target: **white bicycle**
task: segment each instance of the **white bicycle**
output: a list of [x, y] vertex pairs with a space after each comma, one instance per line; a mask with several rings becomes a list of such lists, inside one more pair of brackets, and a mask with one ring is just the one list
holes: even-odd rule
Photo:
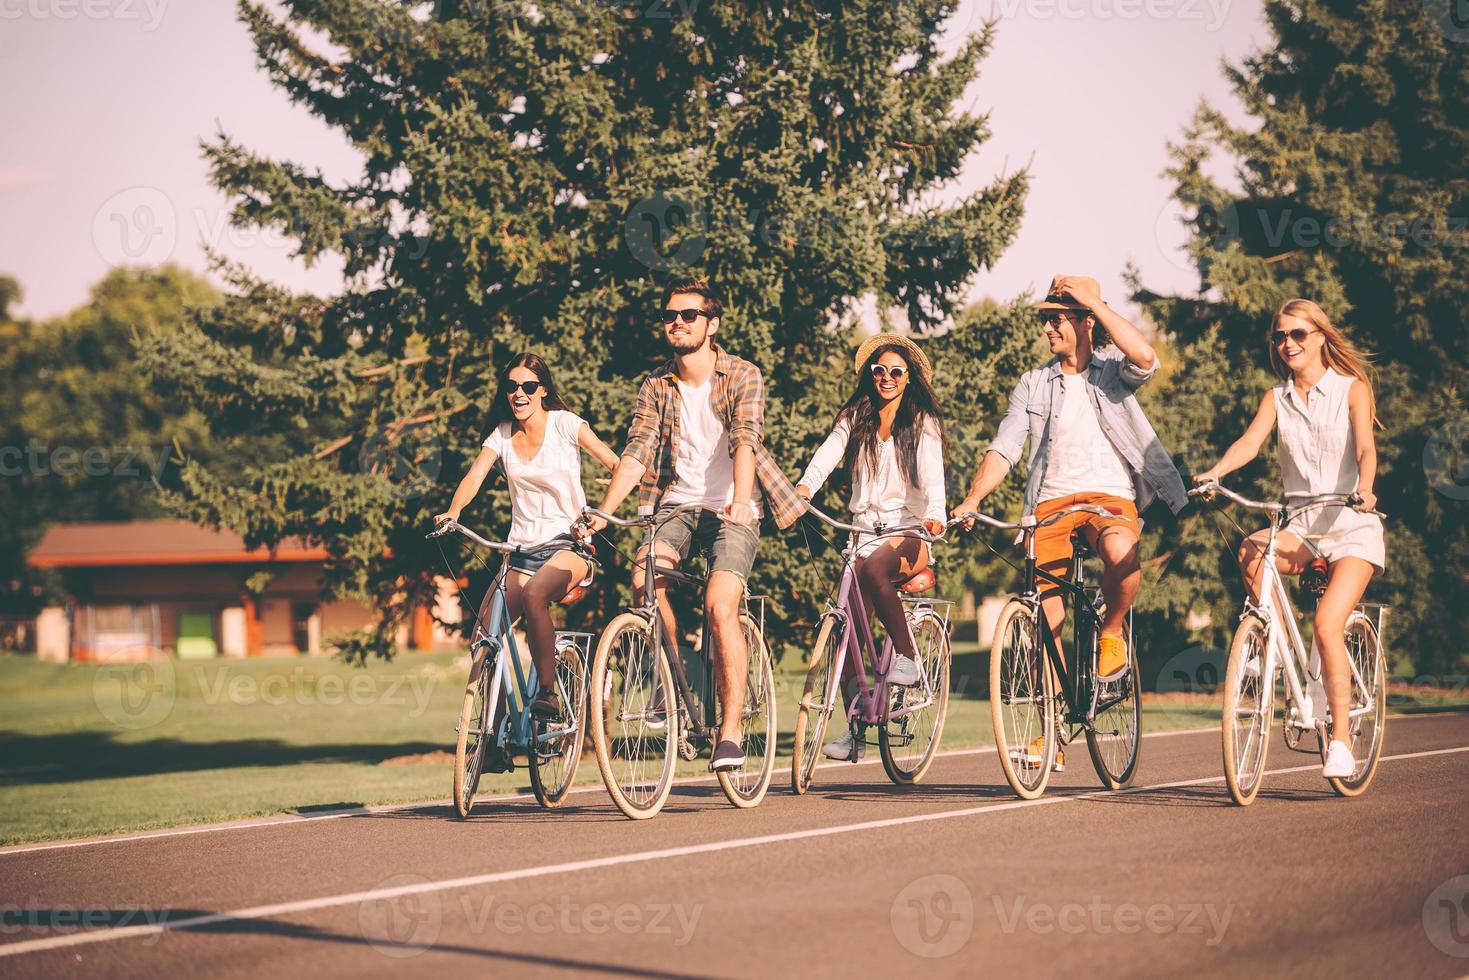
[[[1277, 536], [1297, 514], [1322, 506], [1360, 506], [1356, 494], [1330, 494], [1296, 500], [1289, 503], [1251, 501], [1213, 481], [1189, 490], [1190, 496], [1210, 498], [1215, 495], [1272, 516], [1267, 544], [1263, 554], [1260, 599], [1247, 597], [1233, 640], [1225, 673], [1221, 722], [1225, 779], [1232, 797], [1242, 807], [1254, 802], [1262, 783], [1277, 690], [1283, 699], [1283, 735], [1286, 746], [1296, 751], [1324, 753], [1328, 740], [1329, 709], [1325, 703], [1319, 658], [1304, 645], [1289, 595], [1276, 564]], [[1386, 671], [1380, 636], [1384, 606], [1362, 603], [1347, 618], [1345, 638], [1351, 673], [1351, 709], [1346, 734], [1357, 763], [1351, 776], [1327, 780], [1340, 796], [1356, 796], [1364, 793], [1374, 776], [1382, 746], [1386, 716]], [[1316, 748], [1301, 746], [1307, 732], [1317, 735]], [[1308, 536], [1302, 541], [1318, 559], [1320, 552]], [[1363, 511], [1384, 517], [1379, 511]]]

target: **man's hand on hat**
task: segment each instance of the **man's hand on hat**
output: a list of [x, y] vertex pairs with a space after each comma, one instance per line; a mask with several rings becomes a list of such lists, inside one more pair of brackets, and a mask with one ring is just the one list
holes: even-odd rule
[[1084, 277], [1059, 275], [1052, 280], [1051, 294], [1067, 298], [1079, 305], [1094, 310], [1105, 305], [1100, 295]]

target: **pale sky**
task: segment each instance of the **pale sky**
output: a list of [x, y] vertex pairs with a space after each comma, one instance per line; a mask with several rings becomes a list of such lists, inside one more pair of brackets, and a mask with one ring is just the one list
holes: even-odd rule
[[[197, 143], [220, 128], [254, 151], [321, 169], [330, 180], [356, 173], [357, 155], [339, 135], [287, 100], [256, 67], [247, 33], [235, 19], [233, 0], [0, 0], [0, 133], [0, 271], [18, 277], [25, 293], [21, 314], [45, 318], [84, 302], [88, 290], [112, 265], [172, 262], [203, 271], [206, 243], [286, 286], [331, 294], [341, 283], [335, 264], [306, 269], [290, 257], [291, 242], [227, 227], [227, 201], [209, 185]], [[993, 271], [980, 273], [971, 294], [1004, 299], [1045, 286], [1053, 272], [1094, 275], [1114, 304], [1121, 301], [1123, 265], [1132, 260], [1153, 288], [1191, 291], [1197, 284], [1178, 248], [1185, 236], [1168, 201], [1166, 143], [1177, 138], [1201, 98], [1238, 114], [1220, 71], [1221, 58], [1236, 61], [1268, 39], [1258, 0], [964, 0], [948, 34], [976, 27], [991, 10], [1002, 18], [997, 41], [971, 93], [973, 110], [989, 112], [993, 137], [971, 159], [955, 194], [1029, 163], [1033, 180], [1019, 237]]]

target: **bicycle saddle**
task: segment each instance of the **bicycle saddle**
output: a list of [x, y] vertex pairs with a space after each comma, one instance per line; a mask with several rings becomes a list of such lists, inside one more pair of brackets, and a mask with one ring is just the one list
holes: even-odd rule
[[935, 588], [937, 583], [936, 574], [931, 564], [899, 584], [899, 590], [910, 595], [917, 595]]

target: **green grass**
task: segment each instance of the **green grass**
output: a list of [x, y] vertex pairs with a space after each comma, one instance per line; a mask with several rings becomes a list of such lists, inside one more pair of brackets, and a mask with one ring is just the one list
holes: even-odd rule
[[[255, 658], [244, 660], [162, 661], [139, 665], [51, 664], [20, 656], [0, 656], [0, 843], [32, 842], [335, 807], [443, 799], [450, 795], [451, 763], [440, 756], [413, 762], [410, 757], [451, 751], [467, 665], [464, 654], [404, 654], [393, 661], [356, 669], [329, 658]], [[945, 749], [991, 743], [988, 703], [977, 698], [987, 658], [973, 643], [956, 646], [951, 706], [943, 738]], [[1218, 706], [1210, 698], [1170, 696], [1145, 700], [1143, 725], [1147, 731], [1217, 724]], [[777, 673], [781, 752], [787, 756], [805, 669], [792, 658]], [[482, 793], [524, 790], [529, 776], [522, 769], [482, 780]], [[580, 767], [578, 783], [598, 783], [595, 761], [589, 754]], [[680, 775], [705, 773], [706, 760], [680, 765]], [[780, 762], [775, 786], [788, 780], [788, 763]]]

